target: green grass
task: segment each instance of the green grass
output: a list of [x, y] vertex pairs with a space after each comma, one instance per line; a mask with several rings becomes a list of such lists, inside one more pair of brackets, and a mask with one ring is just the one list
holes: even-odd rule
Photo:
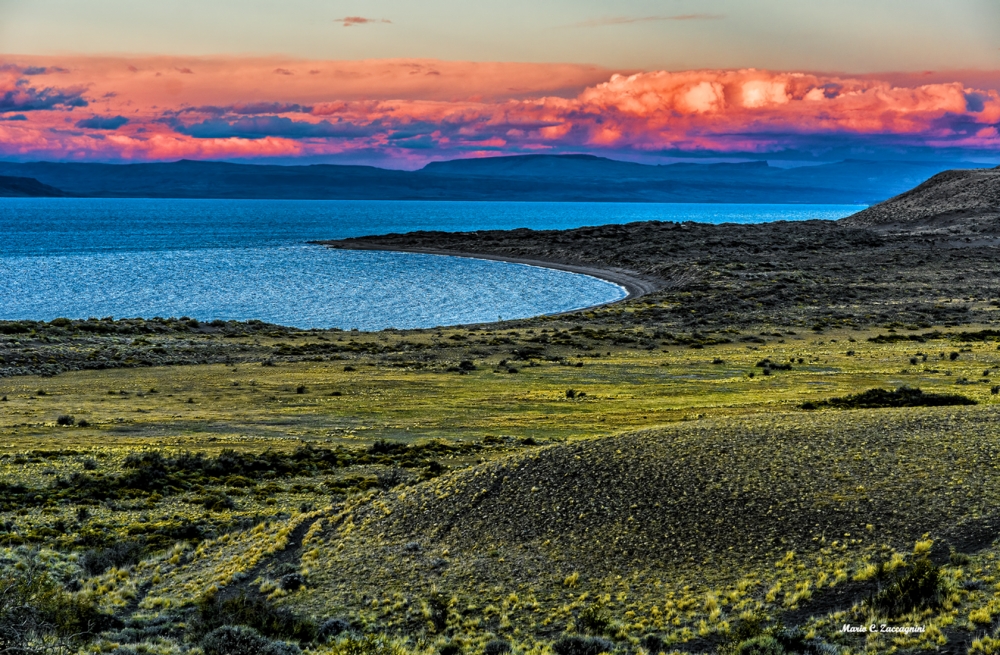
[[[316, 360], [97, 370], [0, 379], [0, 514], [0, 557], [27, 558], [25, 547], [39, 547], [64, 579], [75, 579], [108, 610], [131, 615], [139, 622], [170, 619], [212, 590], [244, 588], [317, 620], [342, 615], [371, 631], [395, 634], [394, 647], [427, 654], [456, 638], [472, 653], [497, 635], [513, 640], [516, 652], [545, 652], [560, 634], [585, 631], [599, 615], [606, 635], [635, 647], [651, 632], [676, 649], [724, 647], [745, 617], [788, 621], [853, 653], [867, 642], [836, 635], [841, 624], [872, 619], [849, 595], [837, 605], [809, 605], [842, 589], [874, 590], [876, 562], [910, 562], [914, 541], [952, 542], [1000, 502], [993, 457], [1000, 395], [990, 393], [1000, 372], [1000, 353], [994, 340], [962, 342], [943, 334], [922, 342], [875, 338], [885, 330], [791, 334], [692, 348], [642, 334], [633, 345], [575, 336], [576, 345], [548, 344], [539, 357], [517, 362], [512, 352], [537, 344], [537, 332], [470, 331], [460, 328], [402, 335], [351, 333], [357, 350]], [[942, 601], [909, 617], [934, 628], [922, 636], [868, 637], [869, 652], [930, 646], [958, 630], [979, 635], [1000, 612], [1000, 550], [989, 538], [969, 537], [976, 547], [941, 569]], [[335, 464], [235, 476], [180, 472], [156, 489], [120, 485], [107, 497], [88, 499], [59, 480], [121, 480], [129, 453], [157, 450], [169, 457], [188, 450], [215, 457], [230, 449], [249, 457], [293, 457], [303, 445], [338, 453]], [[568, 452], [608, 467], [609, 480], [637, 481], [647, 465], [663, 472], [672, 486], [643, 489], [634, 503], [624, 494], [608, 510], [564, 523], [544, 514], [573, 504], [562, 486]], [[973, 398], [975, 407], [801, 410], [803, 403], [904, 386]], [[89, 576], [79, 569], [83, 552], [133, 540], [145, 544], [141, 562]], [[547, 461], [556, 477], [508, 473], [511, 496], [496, 504], [480, 491], [499, 467], [538, 468]], [[381, 454], [369, 447], [382, 439], [412, 446], [440, 440], [440, 446]], [[279, 581], [289, 567], [306, 575], [306, 589], [286, 592]], [[308, 333], [290, 340], [297, 349], [330, 342]], [[498, 532], [492, 517], [520, 521], [517, 534]], [[450, 515], [470, 533], [439, 532]], [[336, 641], [315, 651], [351, 650], [352, 644]], [[449, 370], [465, 359], [476, 363], [467, 374]], [[742, 511], [720, 522], [730, 502]], [[660, 509], [642, 508], [644, 498], [656, 498]], [[69, 414], [75, 425], [58, 425]]]
[[[956, 344], [945, 339], [926, 343], [870, 343], [865, 339], [875, 333], [845, 331], [823, 335], [790, 335], [766, 345], [726, 344], [704, 348], [662, 347], [652, 350], [603, 349], [600, 357], [570, 357], [567, 362], [584, 362], [584, 367], [540, 360], [516, 363], [518, 374], [495, 368], [509, 354], [475, 358], [477, 369], [468, 374], [393, 366], [373, 356], [344, 360], [232, 366], [212, 365], [72, 372], [52, 378], [26, 377], [0, 379], [0, 394], [9, 397], [0, 407], [0, 449], [15, 450], [41, 445], [54, 446], [68, 438], [78, 447], [109, 444], [132, 447], [148, 445], [153, 438], [158, 445], [211, 450], [223, 447], [282, 447], [296, 438], [315, 442], [369, 443], [377, 439], [413, 440], [422, 438], [477, 439], [490, 434], [549, 439], [582, 438], [710, 416], [737, 416], [778, 410], [873, 388], [919, 387], [926, 392], [960, 393], [985, 404], [994, 401], [984, 369], [1000, 376], [1000, 356], [992, 342], [971, 344], [958, 360], [941, 359], [939, 353], [956, 351]], [[769, 375], [755, 364], [765, 359], [792, 364], [792, 371], [776, 370]], [[86, 421], [90, 427], [65, 427], [55, 424], [60, 414]], [[912, 366], [908, 359], [919, 351], [930, 355]], [[587, 394], [583, 398], [567, 399], [567, 388]], [[349, 363], [356, 371], [343, 371]]]

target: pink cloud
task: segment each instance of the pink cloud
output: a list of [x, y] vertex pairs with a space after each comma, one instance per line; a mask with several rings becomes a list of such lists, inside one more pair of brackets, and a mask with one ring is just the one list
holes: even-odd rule
[[335, 19], [334, 22], [341, 23], [343, 27], [348, 27], [372, 23], [383, 23], [387, 24], [393, 22], [386, 19], [375, 19], [358, 16], [348, 16], [340, 19]]
[[0, 69], [0, 112], [13, 111], [31, 111], [58, 108], [69, 109], [88, 106], [88, 102], [83, 96], [86, 88], [82, 85], [64, 87], [52, 87], [39, 84], [40, 81], [28, 76], [41, 74], [45, 69], [38, 67], [21, 67], [10, 64], [1, 64]]
[[[1000, 153], [1000, 95], [994, 86], [971, 86], [966, 80], [1000, 80], [1000, 73], [981, 72], [951, 79], [941, 74], [888, 74], [882, 77], [755, 70], [656, 71], [621, 74], [585, 66], [396, 60], [344, 62], [225, 58], [121, 58], [13, 58], [0, 72], [0, 112], [31, 105], [27, 119], [0, 123], [0, 155], [8, 157], [111, 160], [318, 158], [333, 161], [358, 155], [411, 167], [435, 158], [521, 152], [588, 152], [630, 156], [654, 156], [658, 153], [819, 151], [836, 147], [883, 148], [961, 148]], [[128, 118], [115, 132], [67, 132], [64, 118], [73, 104], [101, 98], [102, 115]], [[66, 69], [59, 88], [42, 86], [20, 72], [58, 64]], [[156, 70], [198, 70], [197, 76], [157, 75]], [[294, 70], [308, 70], [311, 75], [283, 75]]]

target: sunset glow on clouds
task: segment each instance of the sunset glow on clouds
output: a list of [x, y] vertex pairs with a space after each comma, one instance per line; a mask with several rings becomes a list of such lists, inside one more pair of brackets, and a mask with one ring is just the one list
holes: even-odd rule
[[585, 152], [623, 158], [699, 155], [807, 153], [818, 158], [832, 152], [898, 153], [931, 148], [1000, 155], [1000, 100], [994, 74], [980, 73], [964, 82], [961, 74], [923, 84], [919, 76], [850, 76], [755, 70], [615, 73], [595, 66], [390, 60], [347, 62], [252, 58], [214, 58], [8, 57], [0, 66], [0, 157], [17, 160], [156, 161], [184, 158], [304, 162], [368, 162], [411, 169], [434, 159], [503, 154]]

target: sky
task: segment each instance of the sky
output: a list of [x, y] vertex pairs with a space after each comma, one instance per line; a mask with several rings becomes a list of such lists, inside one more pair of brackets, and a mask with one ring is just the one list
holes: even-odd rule
[[791, 162], [832, 161], [847, 158], [1000, 160], [1000, 3], [995, 0], [839, 0], [835, 3], [788, 0], [448, 1], [212, 0], [157, 2], [114, 0], [0, 0], [0, 158], [10, 160], [137, 162], [200, 159], [278, 163], [363, 163], [395, 168], [417, 168], [432, 160], [528, 153], [585, 153], [643, 162], [763, 159]]

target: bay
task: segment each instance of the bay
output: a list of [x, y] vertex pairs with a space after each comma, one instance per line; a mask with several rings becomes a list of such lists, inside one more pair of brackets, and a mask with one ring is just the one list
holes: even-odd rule
[[257, 319], [289, 326], [372, 330], [390, 327], [415, 328], [519, 318], [571, 310], [621, 299], [626, 293], [620, 286], [588, 276], [512, 263], [405, 253], [330, 250], [307, 241], [420, 230], [552, 229], [653, 220], [754, 223], [777, 220], [836, 219], [858, 211], [862, 207], [834, 205], [762, 205], [485, 202], [0, 198], [0, 319], [51, 320], [55, 318], [186, 316], [202, 320]]

